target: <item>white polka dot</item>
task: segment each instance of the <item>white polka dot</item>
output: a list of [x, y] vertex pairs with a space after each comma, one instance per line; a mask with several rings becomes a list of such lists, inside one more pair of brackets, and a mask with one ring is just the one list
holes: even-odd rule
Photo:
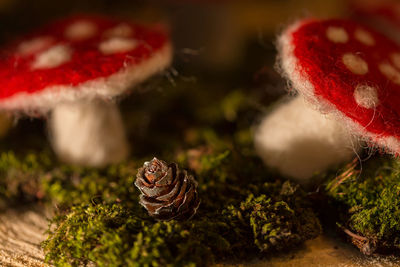
[[360, 57], [351, 53], [347, 53], [343, 55], [342, 60], [344, 64], [351, 72], [355, 74], [362, 75], [366, 74], [368, 71], [368, 64]]
[[394, 53], [390, 55], [390, 57], [392, 61], [392, 62], [396, 68], [400, 69], [400, 53]]
[[371, 86], [365, 85], [358, 85], [355, 89], [354, 94], [354, 98], [357, 104], [362, 107], [367, 108], [374, 108], [379, 104], [379, 100], [377, 90], [376, 88]]
[[62, 45], [56, 45], [45, 51], [37, 55], [32, 65], [32, 69], [37, 69], [52, 68], [57, 67], [67, 62], [71, 59], [72, 51], [68, 46]]
[[373, 37], [370, 33], [365, 30], [361, 29], [357, 29], [355, 32], [355, 37], [357, 40], [365, 45], [369, 46], [373, 46], [375, 43], [375, 41]]
[[348, 35], [344, 28], [331, 26], [327, 28], [326, 33], [327, 38], [331, 41], [335, 43], [346, 43], [348, 40]]
[[379, 64], [379, 69], [384, 76], [393, 82], [399, 85], [400, 85], [400, 72], [393, 67], [390, 63], [383, 63]]
[[17, 53], [24, 56], [31, 55], [44, 49], [50, 45], [53, 41], [53, 38], [48, 36], [42, 36], [44, 37], [39, 37], [26, 41], [22, 42], [18, 47], [17, 49]]
[[68, 26], [65, 31], [65, 36], [69, 39], [75, 41], [80, 41], [91, 38], [92, 37], [96, 34], [98, 30], [96, 25], [94, 23], [87, 21], [77, 21]]
[[134, 39], [130, 39], [124, 38], [115, 37], [110, 39], [109, 39], [102, 42], [99, 46], [99, 50], [104, 54], [109, 54], [122, 53], [127, 52], [134, 49], [137, 45], [138, 42]]
[[107, 30], [104, 32], [104, 36], [109, 38], [112, 37], [129, 37], [132, 35], [133, 31], [131, 27], [127, 24], [123, 24], [120, 24], [112, 28]]

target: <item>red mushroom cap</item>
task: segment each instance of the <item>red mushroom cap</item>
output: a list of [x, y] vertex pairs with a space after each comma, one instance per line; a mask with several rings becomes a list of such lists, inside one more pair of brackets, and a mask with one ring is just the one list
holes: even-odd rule
[[350, 124], [354, 128], [356, 133], [377, 144], [395, 154], [400, 154], [400, 46], [393, 41], [369, 28], [350, 21], [342, 20], [316, 20], [310, 19], [298, 22], [287, 29], [279, 39], [280, 57], [280, 63], [284, 73], [291, 81], [295, 89], [323, 111], [336, 112], [339, 118]]
[[386, 34], [391, 38], [400, 43], [399, 30], [400, 32], [400, 2], [397, 0], [350, 0], [350, 9], [352, 12], [353, 17], [374, 28], [376, 28], [380, 31]]
[[120, 94], [133, 85], [144, 80], [153, 74], [167, 67], [171, 63], [172, 51], [168, 34], [165, 28], [161, 26], [142, 26], [127, 21], [91, 16], [75, 16], [55, 22], [9, 46], [0, 53], [0, 109], [19, 109], [23, 110], [36, 109], [47, 111], [61, 101], [73, 100], [84, 97], [91, 98], [99, 96], [111, 97]]
[[390, 21], [395, 24], [397, 24], [400, 28], [400, 5], [399, 1], [395, 0], [378, 0], [380, 1], [372, 0], [351, 0], [350, 5], [351, 11], [357, 15], [362, 16], [366, 16], [368, 20], [368, 18], [381, 18]]

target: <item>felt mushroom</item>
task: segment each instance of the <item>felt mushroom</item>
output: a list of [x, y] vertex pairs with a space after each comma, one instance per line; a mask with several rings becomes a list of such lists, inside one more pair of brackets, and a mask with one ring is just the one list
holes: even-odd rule
[[128, 89], [167, 67], [171, 63], [172, 51], [168, 33], [162, 25], [144, 26], [127, 21], [93, 16], [75, 16], [57, 21], [13, 43], [4, 49], [0, 58], [0, 109], [8, 111], [20, 111], [26, 114], [46, 114], [51, 111], [50, 119], [48, 124], [54, 150], [62, 160], [77, 164], [99, 166], [119, 161], [126, 157], [128, 148], [120, 114], [115, 104], [112, 100], [128, 91]]
[[[292, 87], [299, 93], [295, 99], [277, 109], [264, 119], [255, 136], [256, 147], [267, 164], [275, 167], [289, 175], [299, 179], [309, 177], [316, 171], [321, 171], [327, 167], [345, 160], [359, 150], [357, 142], [359, 138], [392, 154], [399, 155], [400, 151], [400, 46], [385, 36], [367, 27], [348, 20], [326, 20], [306, 19], [293, 24], [285, 30], [278, 40], [279, 52], [279, 63], [284, 76], [290, 80]], [[303, 99], [309, 104], [309, 108], [317, 109], [325, 119], [318, 118], [317, 111], [305, 111]], [[289, 163], [289, 169], [283, 164], [288, 164], [288, 159], [295, 161], [296, 157], [303, 165]], [[338, 153], [331, 153], [333, 148]], [[274, 126], [271, 121], [277, 122]]]
[[400, 42], [399, 32], [400, 30], [400, 2], [396, 0], [382, 0], [378, 1], [374, 0], [349, 0], [350, 9], [352, 17], [382, 32], [395, 40], [395, 41]]

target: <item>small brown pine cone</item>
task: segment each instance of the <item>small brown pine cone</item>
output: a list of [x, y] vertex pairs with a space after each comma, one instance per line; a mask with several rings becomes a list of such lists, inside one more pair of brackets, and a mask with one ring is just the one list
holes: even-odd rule
[[141, 192], [139, 203], [146, 208], [149, 214], [158, 220], [188, 220], [195, 214], [200, 202], [197, 191], [197, 183], [192, 176], [188, 174], [186, 170], [180, 170], [176, 163], [167, 164], [166, 162], [154, 158], [153, 160], [144, 163], [144, 166], [138, 170], [137, 177], [135, 184]]

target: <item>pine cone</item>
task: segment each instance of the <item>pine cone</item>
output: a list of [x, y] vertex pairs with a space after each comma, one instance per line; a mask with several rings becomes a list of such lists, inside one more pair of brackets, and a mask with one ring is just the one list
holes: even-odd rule
[[159, 220], [185, 220], [189, 219], [195, 214], [200, 202], [197, 191], [197, 183], [191, 175], [188, 175], [187, 171], [179, 169], [176, 163], [168, 164], [155, 158], [149, 162], [145, 162], [143, 167], [138, 170], [137, 178], [135, 184], [141, 192], [139, 203], [147, 209], [150, 215]]

